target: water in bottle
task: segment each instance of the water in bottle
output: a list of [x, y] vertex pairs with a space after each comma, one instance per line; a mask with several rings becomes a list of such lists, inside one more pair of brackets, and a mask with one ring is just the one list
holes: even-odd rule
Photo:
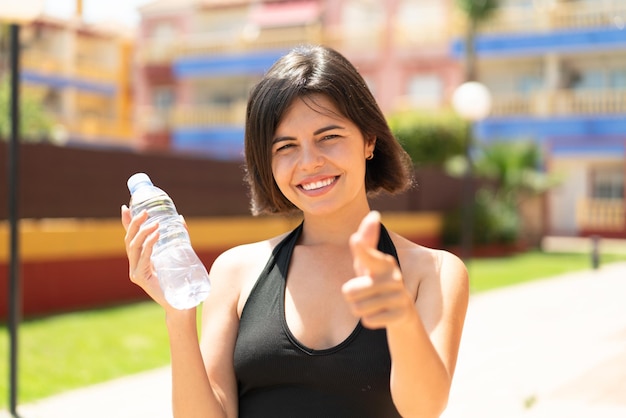
[[159, 238], [153, 249], [151, 260], [155, 268], [159, 283], [169, 304], [178, 309], [188, 309], [198, 305], [207, 297], [210, 290], [210, 284], [207, 270], [191, 246], [189, 235], [181, 219], [171, 198], [162, 190], [155, 186], [145, 173], [137, 173], [129, 178], [127, 184], [131, 195], [130, 206], [131, 215], [135, 215], [146, 209], [148, 216], [147, 223], [158, 222], [159, 226]]

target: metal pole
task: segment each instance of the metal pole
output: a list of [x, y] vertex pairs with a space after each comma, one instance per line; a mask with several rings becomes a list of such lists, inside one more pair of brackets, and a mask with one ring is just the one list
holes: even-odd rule
[[[474, 193], [472, 149], [474, 144], [473, 129], [473, 124], [471, 120], [467, 120], [465, 155], [467, 165], [463, 180], [463, 205], [462, 226], [461, 249], [461, 257], [468, 267], [471, 260], [473, 251], [474, 209], [474, 202], [475, 198]], [[465, 41], [465, 66], [464, 70], [465, 82], [475, 81], [476, 77], [476, 55], [475, 46], [476, 26], [477, 22], [474, 18], [470, 17], [468, 23]]]
[[467, 133], [465, 151], [465, 155], [467, 167], [463, 179], [463, 203], [461, 245], [461, 257], [468, 267], [471, 260], [473, 251], [474, 229], [474, 197], [473, 164], [472, 154], [473, 140], [472, 123], [467, 120]]
[[10, 343], [9, 404], [10, 412], [13, 417], [18, 417], [17, 410], [18, 375], [18, 328], [21, 317], [21, 289], [19, 265], [18, 218], [18, 180], [19, 122], [20, 118], [19, 111], [19, 24], [10, 24], [10, 72], [11, 76], [10, 89], [10, 137], [8, 157], [8, 211], [10, 231], [10, 253], [9, 276], [8, 305], [9, 309], [8, 316], [8, 323]]

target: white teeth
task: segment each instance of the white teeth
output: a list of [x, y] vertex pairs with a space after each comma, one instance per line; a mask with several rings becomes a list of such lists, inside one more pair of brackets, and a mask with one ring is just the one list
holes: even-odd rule
[[318, 189], [327, 186], [331, 184], [335, 181], [335, 178], [329, 178], [324, 180], [311, 183], [303, 184], [302, 185], [303, 189], [308, 191]]

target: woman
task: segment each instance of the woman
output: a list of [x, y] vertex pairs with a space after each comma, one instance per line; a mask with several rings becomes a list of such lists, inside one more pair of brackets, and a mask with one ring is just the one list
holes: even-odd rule
[[362, 77], [345, 58], [330, 48], [299, 47], [277, 61], [251, 93], [248, 104], [245, 138], [246, 175], [251, 191], [253, 213], [301, 214], [303, 221], [294, 231], [265, 241], [235, 247], [218, 256], [210, 270], [213, 290], [203, 305], [201, 338], [198, 342], [195, 309], [179, 311], [166, 304], [149, 259], [157, 237], [156, 226], [144, 227], [145, 213], [131, 219], [128, 209], [122, 206], [122, 221], [127, 231], [125, 240], [131, 278], [165, 309], [171, 349], [173, 408], [176, 417], [437, 417], [447, 404], [467, 305], [468, 281], [464, 263], [448, 252], [422, 247], [382, 227], [379, 213], [370, 210], [367, 196], [380, 191], [395, 193], [411, 185], [410, 162], [393, 135]]

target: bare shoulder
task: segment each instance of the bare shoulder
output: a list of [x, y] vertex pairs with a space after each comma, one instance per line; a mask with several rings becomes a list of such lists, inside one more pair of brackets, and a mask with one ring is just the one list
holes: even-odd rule
[[250, 292], [268, 261], [274, 248], [289, 233], [286, 233], [266, 240], [235, 246], [225, 251], [218, 256], [211, 267], [209, 274], [214, 287], [225, 290], [229, 295], [236, 298], [238, 312], [240, 312]]
[[417, 244], [395, 233], [391, 233], [392, 239], [397, 250], [401, 268], [407, 286], [414, 291], [417, 299], [419, 289], [424, 290], [428, 288], [438, 288], [438, 293], [444, 295], [458, 293], [457, 297], [465, 298], [469, 290], [468, 281], [468, 273], [465, 265], [459, 257], [445, 250], [431, 248]]

